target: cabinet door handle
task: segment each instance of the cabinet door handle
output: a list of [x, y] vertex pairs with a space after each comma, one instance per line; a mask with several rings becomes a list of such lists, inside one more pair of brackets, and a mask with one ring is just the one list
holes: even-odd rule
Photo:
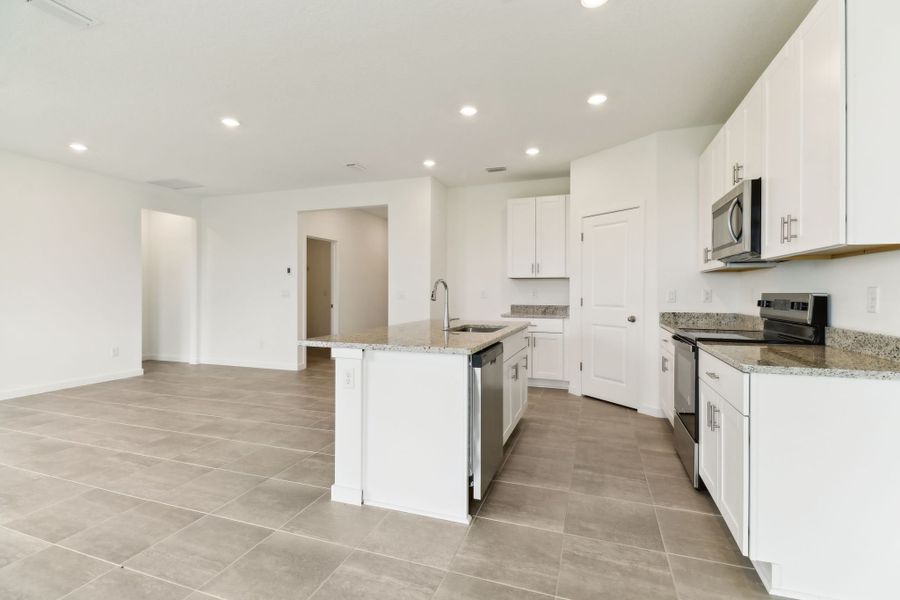
[[709, 401], [707, 401], [706, 406], [706, 424], [707, 428], [711, 428], [711, 405]]
[[531, 263], [531, 274], [535, 274], [535, 264], [533, 263]]
[[786, 234], [786, 221], [785, 217], [781, 217], [781, 243], [783, 244], [787, 241]]
[[786, 241], [790, 242], [798, 237], [797, 234], [793, 233], [793, 223], [798, 222], [798, 219], [791, 216], [791, 214], [788, 214], [786, 220], [787, 230]]
[[717, 380], [719, 379], [719, 377], [715, 372], [707, 371], [706, 374], [710, 379]]
[[718, 418], [719, 409], [714, 405], [712, 405], [712, 417], [711, 430], [714, 431], [719, 430], [720, 426]]
[[512, 378], [514, 381], [518, 381], [519, 376], [518, 371], [518, 364], [517, 364], [512, 367]]
[[524, 367], [522, 367], [526, 370], [528, 370], [528, 358], [527, 353], [524, 357]]
[[664, 356], [662, 357], [661, 358], [661, 368], [662, 372], [668, 372], [668, 362], [667, 358]]
[[539, 274], [540, 272], [540, 263], [537, 263], [536, 268], [536, 273]]
[[738, 163], [737, 168], [737, 182], [739, 183], [744, 180], [744, 165]]
[[707, 247], [703, 249], [703, 260], [704, 264], [709, 262], [710, 260], [710, 249]]

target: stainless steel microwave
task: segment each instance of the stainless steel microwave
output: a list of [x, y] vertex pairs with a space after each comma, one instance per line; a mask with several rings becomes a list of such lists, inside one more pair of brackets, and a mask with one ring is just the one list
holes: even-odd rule
[[759, 261], [761, 249], [761, 214], [762, 206], [761, 191], [761, 178], [750, 180], [744, 180], [732, 189], [712, 206], [712, 241], [711, 258], [728, 262], [736, 262]]

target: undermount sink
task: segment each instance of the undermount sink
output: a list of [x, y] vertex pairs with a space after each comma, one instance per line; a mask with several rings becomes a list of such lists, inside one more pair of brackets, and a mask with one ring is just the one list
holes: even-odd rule
[[504, 328], [504, 326], [488, 325], [462, 325], [453, 327], [448, 331], [463, 333], [493, 333]]

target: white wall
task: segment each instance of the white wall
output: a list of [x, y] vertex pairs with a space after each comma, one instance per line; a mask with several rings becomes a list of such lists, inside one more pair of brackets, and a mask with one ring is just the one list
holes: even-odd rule
[[[573, 161], [571, 167], [570, 217], [571, 221], [570, 290], [573, 301], [567, 335], [567, 372], [572, 393], [581, 393], [578, 365], [582, 355], [581, 312], [577, 299], [581, 297], [581, 267], [580, 236], [583, 217], [636, 207], [641, 207], [644, 223], [645, 264], [644, 269], [644, 299], [637, 315], [643, 341], [641, 375], [635, 379], [640, 387], [640, 411], [662, 415], [656, 385], [642, 385], [646, 381], [656, 382], [658, 314], [661, 310], [699, 310], [700, 291], [707, 284], [697, 272], [696, 250], [697, 180], [697, 159], [716, 131], [715, 126], [661, 132]], [[676, 288], [680, 303], [663, 305], [666, 290]], [[726, 310], [725, 303], [704, 304], [702, 310]]]
[[197, 222], [195, 218], [144, 209], [142, 213], [142, 333], [142, 353], [144, 359], [196, 363], [198, 336], [197, 301], [198, 274]]
[[137, 374], [141, 373], [141, 336], [141, 207], [197, 215], [197, 201], [177, 193], [98, 175], [90, 172], [0, 151], [0, 342], [0, 399]]
[[547, 195], [567, 194], [569, 190], [569, 178], [555, 178], [539, 180], [452, 188], [448, 189], [447, 212], [447, 271], [451, 294], [451, 316], [479, 320], [496, 319], [513, 304], [569, 304], [569, 288], [567, 279], [540, 279], [532, 280], [508, 279], [506, 269], [506, 201], [511, 198]]
[[[448, 241], [448, 223], [447, 190], [444, 185], [432, 179], [431, 196], [431, 232], [430, 265], [431, 272], [430, 279], [432, 283], [440, 278], [447, 280]], [[431, 302], [430, 319], [443, 319], [443, 296], [438, 296], [435, 301]]]
[[[298, 220], [302, 239], [309, 236], [336, 242], [338, 280], [336, 302], [338, 309], [338, 331], [333, 333], [359, 331], [388, 324], [388, 250], [389, 228], [388, 221], [361, 210], [347, 209], [303, 212], [299, 213]], [[300, 325], [298, 332], [301, 337], [310, 337], [314, 335], [303, 330], [302, 323], [305, 312], [305, 301], [298, 304]], [[301, 243], [298, 258], [298, 273], [303, 274], [303, 266], [308, 260], [303, 251], [305, 244]], [[299, 296], [302, 301], [305, 297], [303, 277], [299, 281]]]
[[286, 268], [296, 266], [298, 242], [297, 213], [301, 211], [383, 205], [388, 205], [389, 323], [430, 319], [431, 250], [433, 202], [431, 178], [413, 179], [209, 198], [202, 199], [201, 242], [201, 362], [288, 369], [297, 368], [298, 302], [294, 268], [289, 276]]

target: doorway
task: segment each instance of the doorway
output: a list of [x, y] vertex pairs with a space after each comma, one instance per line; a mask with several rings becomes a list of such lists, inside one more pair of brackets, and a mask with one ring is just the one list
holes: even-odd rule
[[582, 355], [583, 359], [582, 382], [582, 394], [632, 408], [638, 407], [641, 366], [642, 328], [641, 311], [644, 293], [643, 226], [641, 208], [635, 208], [583, 218], [582, 224], [582, 294], [584, 305], [582, 313]]
[[[334, 285], [336, 278], [336, 241], [310, 237], [306, 237], [307, 256], [306, 274], [307, 338], [327, 336], [338, 331], [338, 325], [335, 321], [339, 313], [335, 308], [336, 295]], [[308, 348], [307, 358], [327, 358], [330, 350], [322, 348]]]
[[170, 361], [197, 364], [199, 343], [198, 296], [198, 230], [196, 218], [143, 209], [141, 245], [142, 251], [142, 360]]
[[[371, 206], [363, 208], [350, 208], [304, 211], [298, 213], [297, 274], [297, 339], [306, 339], [328, 335], [342, 335], [386, 326], [388, 321], [388, 212], [386, 206]], [[298, 370], [308, 367], [308, 358], [319, 353], [330, 359], [330, 351], [310, 350], [301, 346], [298, 350]]]

